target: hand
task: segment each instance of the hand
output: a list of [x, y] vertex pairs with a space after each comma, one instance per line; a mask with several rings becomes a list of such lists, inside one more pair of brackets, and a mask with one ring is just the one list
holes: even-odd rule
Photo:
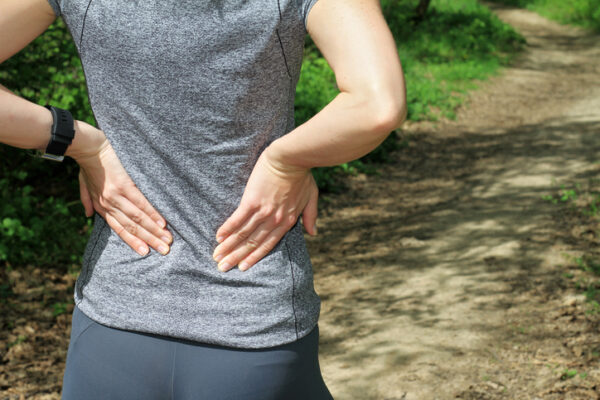
[[219, 244], [212, 255], [221, 271], [228, 271], [239, 263], [239, 269], [245, 271], [269, 253], [287, 232], [292, 228], [302, 213], [303, 223], [310, 235], [316, 235], [316, 228], [318, 189], [310, 169], [296, 168], [279, 164], [270, 155], [271, 148], [267, 148], [260, 156], [249, 178], [239, 206], [218, 230], [216, 234]]
[[[95, 210], [106, 220], [109, 225], [119, 236], [125, 242], [140, 255], [146, 255], [149, 251], [147, 244], [164, 255], [168, 253], [172, 237], [169, 231], [164, 229], [166, 222], [148, 201], [135, 185], [125, 170], [103, 132], [98, 130], [90, 125], [78, 121], [78, 129], [88, 130], [86, 134], [90, 134], [89, 130], [94, 129], [101, 133], [103, 140], [99, 141], [100, 145], [89, 147], [85, 154], [78, 153], [75, 159], [81, 167], [79, 175], [80, 193], [86, 216], [91, 217]], [[98, 143], [97, 136], [95, 140], [89, 143]]]

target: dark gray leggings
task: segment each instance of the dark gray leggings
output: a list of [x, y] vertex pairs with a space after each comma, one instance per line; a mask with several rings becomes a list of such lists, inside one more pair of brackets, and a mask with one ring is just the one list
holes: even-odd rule
[[215, 400], [236, 399], [251, 400], [302, 399], [319, 400], [332, 398], [322, 378], [318, 361], [318, 326], [308, 335], [292, 343], [266, 349], [254, 350], [235, 349], [108, 327], [92, 320], [75, 306], [72, 318], [72, 328], [63, 383], [62, 400], [118, 400], [154, 400], [201, 400], [206, 399]]

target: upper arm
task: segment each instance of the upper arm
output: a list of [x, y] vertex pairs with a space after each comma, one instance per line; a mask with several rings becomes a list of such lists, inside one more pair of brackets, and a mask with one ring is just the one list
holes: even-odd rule
[[307, 30], [313, 41], [334, 71], [339, 91], [367, 93], [377, 102], [393, 109], [398, 108], [405, 114], [406, 95], [403, 74], [395, 41], [385, 20], [378, 0], [318, 0], [306, 16]]
[[47, 0], [0, 0], [0, 39], [0, 63], [14, 55], [46, 30], [51, 23], [56, 19], [56, 12]]

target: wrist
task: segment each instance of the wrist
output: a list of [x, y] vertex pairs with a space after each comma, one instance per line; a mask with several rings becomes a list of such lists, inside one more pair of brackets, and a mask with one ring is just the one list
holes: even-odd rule
[[36, 117], [36, 124], [41, 128], [37, 128], [45, 134], [40, 135], [40, 140], [34, 149], [43, 152], [47, 148], [52, 136], [51, 132], [53, 124], [53, 117], [51, 111], [44, 107], [36, 104], [36, 108], [40, 111], [35, 113]]
[[280, 175], [291, 176], [300, 176], [305, 175], [310, 172], [311, 167], [297, 164], [290, 161], [289, 157], [285, 153], [278, 138], [270, 144], [264, 151], [263, 154], [272, 170]]
[[82, 121], [75, 120], [74, 123], [75, 135], [72, 142], [68, 147], [64, 155], [71, 157], [78, 162], [81, 160], [98, 154], [105, 145], [106, 137], [102, 131]]

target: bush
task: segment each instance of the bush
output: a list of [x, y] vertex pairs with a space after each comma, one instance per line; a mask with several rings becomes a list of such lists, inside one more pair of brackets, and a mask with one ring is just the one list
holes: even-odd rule
[[[80, 263], [91, 221], [86, 219], [80, 202], [77, 177], [78, 165], [69, 158], [59, 164], [31, 157], [31, 152], [3, 145], [0, 148], [0, 223], [0, 261], [17, 265], [34, 264], [40, 266], [67, 266], [73, 263]], [[61, 18], [57, 19], [42, 36], [38, 37], [25, 49], [2, 64], [0, 71], [0, 81], [18, 95], [40, 104], [51, 104], [72, 110], [75, 118], [94, 123], [87, 95], [85, 81], [77, 51], [69, 33]]]
[[568, 1], [560, 0], [495, 0], [499, 2], [529, 9], [549, 18], [553, 19], [562, 23], [570, 23], [595, 30], [600, 32], [600, 0], [572, 0]]
[[[500, 21], [491, 11], [474, 0], [433, 0], [428, 13], [423, 21], [419, 22], [415, 19], [415, 9], [418, 1], [381, 0], [386, 20], [399, 47], [399, 54], [403, 66], [407, 88], [408, 119], [413, 121], [424, 120], [435, 120], [441, 117], [454, 118], [456, 109], [463, 101], [465, 92], [477, 87], [476, 81], [494, 74], [501, 65], [506, 65], [522, 47], [524, 39], [509, 26]], [[317, 112], [338, 94], [334, 74], [312, 41], [309, 36], [296, 98], [296, 122], [300, 125]], [[358, 172], [376, 173], [376, 164], [387, 160], [389, 153], [401, 147], [396, 135], [391, 135], [379, 148], [359, 160], [336, 167], [315, 168], [315, 177], [321, 190], [338, 191], [343, 189], [338, 179], [340, 172], [353, 174]]]
[[[399, 47], [407, 81], [409, 120], [434, 119], [440, 116], [452, 117], [455, 109], [462, 101], [461, 93], [474, 87], [473, 80], [489, 76], [517, 50], [522, 40], [511, 28], [503, 24], [475, 0], [434, 0], [427, 18], [418, 25], [413, 18], [417, 0], [381, 0], [385, 16]], [[17, 265], [28, 264], [62, 266], [79, 262], [88, 238], [91, 219], [86, 219], [80, 202], [77, 178], [78, 165], [68, 157], [61, 165], [30, 157], [27, 151], [0, 145], [0, 212], [0, 261]], [[51, 104], [72, 110], [75, 118], [94, 124], [86, 89], [84, 76], [76, 48], [62, 19], [57, 19], [44, 34], [36, 39], [25, 49], [0, 66], [0, 81], [18, 95], [40, 104]], [[297, 90], [295, 108], [296, 125], [300, 125], [323, 108], [338, 93], [333, 72], [308, 36], [301, 75]], [[360, 172], [377, 173], [376, 164], [388, 161], [390, 153], [403, 145], [393, 133], [375, 150], [361, 159], [335, 167], [315, 168], [314, 175], [321, 191], [337, 191], [344, 189], [339, 176]]]
[[[40, 173], [37, 165], [25, 171], [20, 163], [12, 161], [23, 158], [15, 149], [4, 149], [3, 154], [15, 157], [5, 158], [7, 162], [2, 165], [2, 177], [0, 181], [0, 260], [11, 264], [20, 265], [33, 264], [37, 266], [67, 266], [71, 264], [80, 264], [87, 236], [92, 220], [86, 220], [79, 199], [66, 201], [74, 198], [79, 189], [72, 187], [72, 181], [53, 179], [65, 173], [64, 168], [50, 168], [57, 173], [43, 181], [39, 179], [48, 173]], [[34, 165], [37, 160], [29, 164]], [[70, 190], [64, 192], [65, 187]]]

